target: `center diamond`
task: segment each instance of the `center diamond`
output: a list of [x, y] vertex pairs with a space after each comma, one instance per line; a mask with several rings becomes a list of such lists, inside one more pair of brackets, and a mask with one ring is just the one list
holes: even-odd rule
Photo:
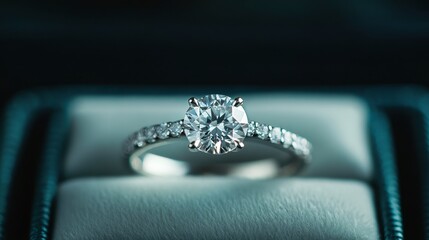
[[243, 141], [247, 133], [248, 123], [247, 116], [241, 104], [237, 104], [237, 101], [227, 96], [215, 94], [211, 94], [199, 99], [194, 99], [195, 101], [186, 112], [184, 120], [184, 131], [189, 141], [199, 150], [203, 152], [215, 154], [223, 154], [235, 150]]

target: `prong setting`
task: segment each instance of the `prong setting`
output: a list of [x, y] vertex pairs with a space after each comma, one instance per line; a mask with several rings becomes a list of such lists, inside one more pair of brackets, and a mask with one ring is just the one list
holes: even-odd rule
[[198, 99], [194, 97], [192, 97], [188, 99], [188, 103], [190, 107], [197, 107], [199, 106]]
[[241, 97], [238, 97], [233, 100], [233, 105], [234, 107], [238, 107], [243, 105], [244, 101]]
[[236, 142], [237, 146], [237, 149], [243, 149], [244, 147], [244, 143], [239, 141]]
[[200, 142], [198, 141], [195, 141], [191, 142], [188, 146], [189, 150], [192, 152], [197, 152], [198, 150], [198, 146], [199, 148]]
[[236, 147], [236, 148], [232, 151], [237, 152], [244, 148], [244, 143], [243, 142], [235, 141], [234, 140]]

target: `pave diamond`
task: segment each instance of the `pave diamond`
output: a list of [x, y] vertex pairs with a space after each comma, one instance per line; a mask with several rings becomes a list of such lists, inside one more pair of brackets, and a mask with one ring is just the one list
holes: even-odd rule
[[189, 108], [185, 114], [184, 123], [184, 130], [188, 140], [192, 143], [197, 143], [197, 149], [203, 152], [215, 154], [222, 154], [227, 153], [236, 149], [238, 144], [242, 142], [247, 134], [248, 126], [248, 121], [246, 113], [241, 105], [234, 105], [234, 99], [224, 95], [212, 94], [197, 100], [195, 104]]
[[155, 128], [156, 133], [158, 138], [163, 139], [164, 139], [168, 138], [169, 134], [168, 124], [166, 123], [162, 123], [158, 125]]
[[256, 134], [257, 134], [259, 138], [264, 139], [262, 140], [268, 139], [269, 135], [270, 129], [269, 125], [263, 124], [257, 124], [256, 130]]
[[155, 126], [150, 126], [150, 127], [143, 129], [143, 133], [145, 138], [147, 142], [154, 142], [156, 137], [156, 131]]
[[271, 131], [270, 136], [270, 141], [273, 143], [281, 143], [282, 139], [282, 129], [278, 127], [274, 127]]
[[145, 139], [141, 130], [137, 132], [132, 136], [134, 145], [138, 147], [140, 147], [144, 146], [145, 142]]
[[174, 122], [170, 124], [169, 129], [171, 136], [175, 137], [180, 136], [183, 130], [182, 128], [182, 124], [181, 121], [176, 121], [178, 122]]
[[252, 122], [249, 123], [248, 128], [247, 136], [253, 136], [255, 135], [256, 127], [256, 123], [252, 121]]
[[282, 135], [284, 143], [283, 142], [284, 147], [289, 147], [292, 143], [292, 136], [291, 132], [284, 130], [283, 129]]

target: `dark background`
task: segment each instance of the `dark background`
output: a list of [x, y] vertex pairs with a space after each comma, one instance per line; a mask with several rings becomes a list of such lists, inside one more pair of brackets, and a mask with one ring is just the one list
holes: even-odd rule
[[[155, 0], [128, 1], [98, 0], [53, 1], [49, 0], [5, 0], [0, 2], [0, 108], [17, 92], [32, 88], [71, 85], [91, 85], [100, 88], [122, 85], [168, 87], [246, 87], [274, 89], [384, 85], [416, 85], [428, 88], [429, 70], [429, 0], [328, 0], [324, 1], [308, 0], [211, 0], [187, 0], [183, 1]], [[421, 210], [419, 176], [415, 174], [418, 166], [407, 164], [410, 156], [408, 149], [397, 147], [404, 209], [404, 226], [407, 238], [419, 240], [425, 226], [416, 223], [422, 216], [414, 216]], [[398, 113], [392, 110], [390, 115], [397, 146], [409, 144], [408, 139], [397, 136], [408, 136], [411, 128], [414, 135], [421, 135], [421, 128], [415, 129], [411, 127], [423, 125], [411, 121], [402, 111]], [[26, 205], [16, 204], [17, 217], [11, 224], [11, 232], [26, 235], [29, 228], [24, 228], [19, 224], [22, 218], [29, 220], [32, 204], [29, 198]], [[30, 130], [29, 136], [39, 136], [45, 134], [47, 117], [42, 115]], [[26, 158], [40, 155], [41, 141], [36, 142]], [[25, 188], [31, 189], [34, 183], [29, 176], [27, 182], [17, 182], [23, 185], [15, 191]], [[20, 194], [33, 194], [19, 190]], [[35, 142], [33, 138], [28, 138], [29, 143]]]
[[318, 1], [312, 0], [270, 1], [254, 0], [180, 1], [158, 0], [134, 1], [102, 1], [98, 0], [56, 1], [5, 0], [0, 5], [0, 92], [2, 102], [17, 91], [42, 86], [95, 84], [101, 87], [110, 84], [133, 85], [166, 85], [205, 86], [220, 85], [285, 87], [385, 84], [410, 84], [425, 85], [429, 75], [429, 2], [422, 0], [405, 1], [395, 0], [338, 0]]

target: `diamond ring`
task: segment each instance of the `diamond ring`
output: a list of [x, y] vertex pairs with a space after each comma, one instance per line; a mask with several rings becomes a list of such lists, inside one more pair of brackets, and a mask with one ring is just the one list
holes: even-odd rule
[[[249, 121], [243, 106], [244, 101], [241, 97], [233, 98], [218, 94], [211, 94], [198, 99], [193, 97], [188, 100], [189, 107], [183, 119], [144, 127], [131, 134], [124, 142], [124, 151], [132, 169], [138, 173], [148, 175], [161, 175], [168, 173], [167, 175], [182, 175], [214, 171], [238, 175], [249, 176], [268, 166], [265, 160], [272, 160], [270, 167], [274, 164], [275, 174], [271, 169], [270, 174], [274, 176], [295, 173], [309, 162], [311, 157], [311, 145], [308, 140], [282, 128], [255, 121]], [[202, 154], [192, 160], [187, 159], [174, 161], [164, 157], [155, 157], [150, 151], [174, 140], [187, 139], [190, 152], [198, 152]], [[281, 152], [278, 157], [268, 156], [264, 157], [264, 161], [259, 162], [251, 158], [264, 152], [270, 155], [272, 150], [255, 150], [261, 145], [273, 147]], [[253, 151], [245, 157], [236, 155], [232, 156], [234, 152], [240, 152], [248, 148]], [[170, 146], [158, 152], [162, 154], [176, 149]], [[193, 158], [183, 153], [177, 155], [183, 158]], [[210, 160], [203, 161], [204, 156], [209, 156]], [[248, 164], [258, 162], [256, 165]], [[215, 167], [216, 164], [223, 167]]]

